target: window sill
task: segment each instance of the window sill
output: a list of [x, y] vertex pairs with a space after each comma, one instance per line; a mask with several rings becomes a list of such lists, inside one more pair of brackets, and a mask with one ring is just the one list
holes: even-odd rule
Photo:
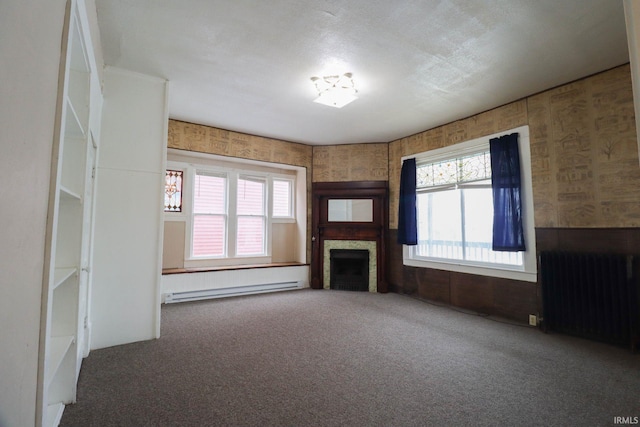
[[162, 269], [162, 275], [164, 275], [204, 272], [214, 271], [237, 270], [267, 268], [282, 267], [303, 266], [308, 266], [309, 264], [294, 262], [281, 262], [279, 263], [250, 264], [226, 266], [204, 267], [175, 268]]
[[428, 268], [472, 274], [484, 276], [503, 278], [521, 281], [533, 282], [537, 281], [537, 271], [524, 271], [491, 267], [492, 266], [479, 266], [459, 264], [452, 262], [440, 262], [414, 259], [405, 257], [403, 260], [404, 265], [413, 267]]

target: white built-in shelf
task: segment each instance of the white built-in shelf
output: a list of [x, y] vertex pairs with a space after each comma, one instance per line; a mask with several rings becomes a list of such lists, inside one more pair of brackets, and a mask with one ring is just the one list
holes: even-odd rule
[[48, 405], [47, 410], [46, 418], [48, 426], [56, 426], [60, 423], [65, 406], [63, 403], [56, 403], [54, 404]]
[[54, 289], [63, 284], [69, 278], [76, 274], [77, 270], [76, 268], [56, 268], [54, 274], [54, 282], [53, 287]]
[[74, 336], [62, 336], [58, 337], [51, 337], [49, 343], [50, 347], [49, 360], [49, 366], [48, 377], [45, 386], [48, 386], [58, 370], [66, 354], [69, 350], [74, 341]]
[[84, 137], [86, 134], [85, 126], [83, 124], [70, 98], [67, 98], [67, 110], [66, 114], [65, 135], [73, 137]]
[[81, 201], [82, 199], [81, 195], [80, 195], [67, 187], [60, 185], [60, 195], [61, 199], [66, 200], [70, 200]]

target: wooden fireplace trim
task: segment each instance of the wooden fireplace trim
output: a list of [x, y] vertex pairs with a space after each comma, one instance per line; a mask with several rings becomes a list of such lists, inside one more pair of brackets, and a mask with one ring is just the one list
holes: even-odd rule
[[[388, 181], [352, 181], [350, 182], [317, 182], [312, 184], [312, 249], [311, 272], [311, 288], [316, 289], [323, 289], [323, 272], [324, 240], [363, 240], [376, 242], [377, 282], [377, 291], [383, 293], [387, 292], [386, 268], [385, 233], [388, 221]], [[373, 199], [373, 222], [328, 222], [328, 203], [329, 199]]]

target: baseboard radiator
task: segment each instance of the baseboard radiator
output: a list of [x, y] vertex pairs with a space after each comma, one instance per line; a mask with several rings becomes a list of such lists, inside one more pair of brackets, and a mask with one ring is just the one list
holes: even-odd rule
[[236, 296], [272, 292], [300, 289], [304, 287], [303, 281], [291, 281], [289, 282], [271, 283], [254, 285], [227, 287], [229, 288], [219, 288], [203, 290], [190, 291], [166, 293], [163, 296], [163, 303], [172, 303], [192, 301]]
[[634, 352], [638, 344], [638, 290], [635, 260], [633, 256], [610, 254], [577, 253], [554, 251], [542, 251], [539, 258], [542, 290], [543, 313], [542, 326], [545, 331], [550, 330], [578, 336], [619, 345], [629, 345]]

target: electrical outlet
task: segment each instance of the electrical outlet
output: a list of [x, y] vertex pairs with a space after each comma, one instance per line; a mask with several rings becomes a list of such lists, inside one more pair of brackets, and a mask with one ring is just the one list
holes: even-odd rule
[[529, 315], [529, 325], [533, 326], [537, 326], [537, 316], [535, 315]]

